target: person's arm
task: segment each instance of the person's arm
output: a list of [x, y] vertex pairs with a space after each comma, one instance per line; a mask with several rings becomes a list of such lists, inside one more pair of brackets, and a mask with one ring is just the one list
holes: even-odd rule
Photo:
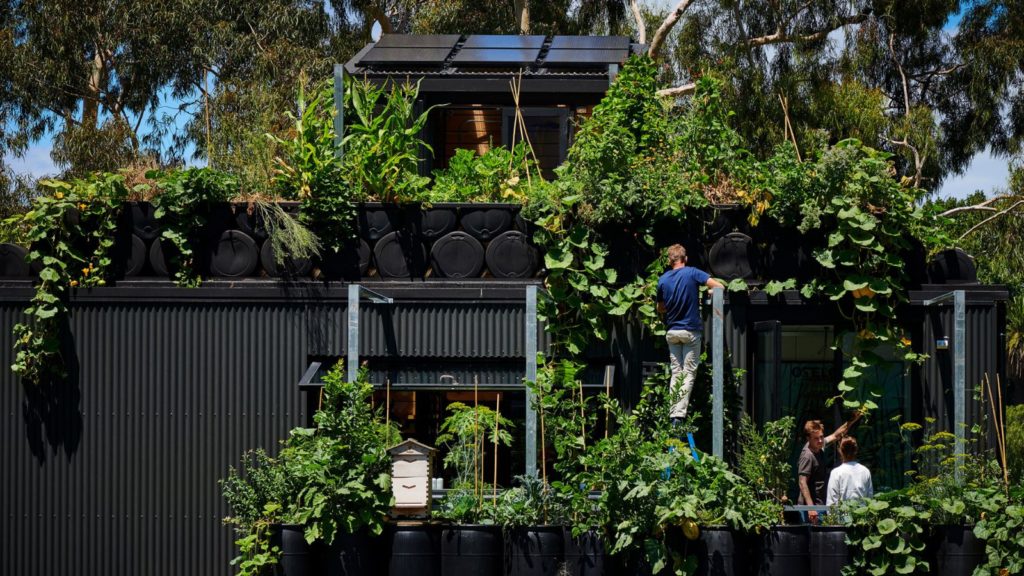
[[868, 470], [866, 488], [865, 492], [868, 498], [872, 498], [874, 494], [872, 476]]
[[848, 429], [860, 419], [862, 415], [861, 411], [856, 411], [852, 417], [838, 428], [830, 435], [825, 438], [825, 444], [828, 445], [841, 438], [847, 433]]
[[815, 504], [811, 496], [809, 486], [809, 477], [802, 474], [798, 476], [799, 491], [800, 493], [798, 504], [811, 505]]
[[717, 280], [709, 276], [705, 284], [709, 288], [725, 288], [725, 285]]
[[666, 308], [665, 304], [662, 300], [658, 300], [657, 303], [657, 312], [662, 315], [664, 315], [666, 311]]

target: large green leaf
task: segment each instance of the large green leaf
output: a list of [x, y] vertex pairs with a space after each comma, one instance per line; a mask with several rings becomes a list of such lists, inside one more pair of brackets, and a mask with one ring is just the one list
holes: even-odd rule
[[895, 520], [891, 518], [884, 518], [877, 523], [876, 526], [880, 534], [885, 535], [890, 534], [896, 530], [898, 526]]

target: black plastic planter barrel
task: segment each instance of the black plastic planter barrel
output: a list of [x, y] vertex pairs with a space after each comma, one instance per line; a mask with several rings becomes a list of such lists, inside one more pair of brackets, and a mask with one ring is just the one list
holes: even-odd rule
[[166, 277], [170, 275], [170, 263], [173, 257], [173, 254], [177, 253], [177, 249], [171, 242], [157, 239], [151, 243], [149, 250], [149, 263], [154, 275]]
[[147, 248], [145, 242], [135, 234], [131, 234], [128, 248], [124, 254], [124, 277], [131, 277], [137, 276], [143, 272], [147, 259]]
[[793, 231], [782, 231], [770, 241], [765, 259], [765, 265], [764, 274], [767, 279], [783, 281], [792, 278], [796, 279], [802, 282], [810, 280], [814, 275], [817, 264], [813, 256], [809, 239]]
[[0, 246], [0, 277], [14, 278], [29, 277], [31, 271], [26, 259], [28, 252], [24, 247], [8, 243], [2, 243]]
[[430, 253], [430, 263], [436, 275], [447, 278], [469, 278], [478, 277], [483, 269], [485, 252], [480, 242], [465, 232], [455, 231], [445, 235], [435, 242]]
[[271, 241], [268, 240], [263, 243], [259, 253], [259, 260], [267, 274], [272, 277], [288, 277], [295, 278], [308, 276], [312, 269], [312, 261], [308, 258], [294, 258], [290, 256], [285, 256], [283, 260], [283, 266], [277, 263], [275, 252]]
[[587, 531], [576, 537], [572, 536], [572, 531], [566, 527], [564, 537], [565, 573], [569, 576], [606, 576], [604, 542], [601, 534], [595, 531]]
[[759, 556], [759, 576], [807, 576], [810, 570], [809, 557], [810, 527], [802, 524], [802, 526], [774, 526], [758, 540]]
[[374, 248], [374, 258], [379, 276], [386, 279], [413, 278], [422, 277], [425, 270], [426, 258], [426, 251], [423, 245], [410, 234], [403, 231], [397, 231], [386, 234], [378, 240]]
[[727, 205], [713, 205], [713, 210], [711, 214], [710, 223], [707, 228], [707, 235], [709, 240], [713, 241], [723, 237], [728, 234], [735, 232], [746, 233], [750, 231], [749, 222], [749, 209], [738, 205]]
[[247, 234], [238, 230], [228, 230], [223, 232], [216, 242], [211, 245], [208, 257], [211, 276], [234, 278], [242, 278], [250, 275], [255, 271], [259, 258], [259, 252], [255, 241]]
[[125, 222], [131, 233], [137, 236], [145, 242], [150, 242], [156, 239], [160, 234], [160, 227], [155, 216], [155, 208], [150, 202], [130, 202], [124, 205], [124, 214]]
[[323, 552], [320, 561], [320, 576], [372, 576], [375, 557], [373, 546], [374, 542], [365, 532], [360, 531], [354, 534], [340, 532], [336, 534], [333, 542], [330, 546], [322, 548]]
[[698, 539], [689, 543], [687, 553], [697, 556], [697, 568], [696, 575], [705, 576], [734, 576], [747, 573], [740, 568], [742, 551], [744, 553], [744, 543], [742, 537], [734, 531], [725, 527], [701, 527]]
[[850, 563], [850, 556], [846, 542], [847, 530], [842, 527], [811, 527], [809, 547], [810, 553], [810, 576], [838, 576], [844, 567]]
[[272, 547], [277, 546], [280, 550], [280, 557], [274, 572], [279, 576], [315, 576], [316, 572], [315, 566], [317, 560], [314, 546], [307, 544], [304, 535], [304, 527], [300, 525], [278, 525], [271, 528], [270, 542]]
[[372, 254], [369, 246], [365, 240], [358, 238], [347, 245], [339, 251], [323, 250], [321, 254], [321, 271], [324, 277], [329, 280], [335, 280], [342, 279], [352, 281], [358, 280], [365, 275], [370, 265]]
[[400, 212], [397, 206], [374, 203], [359, 205], [357, 218], [361, 237], [372, 245], [386, 235], [400, 227], [399, 216]]
[[976, 567], [986, 560], [985, 543], [974, 536], [972, 527], [966, 526], [937, 526], [934, 530], [931, 546], [934, 555], [933, 572], [940, 576], [970, 576]]
[[511, 230], [499, 235], [489, 243], [485, 255], [487, 266], [492, 276], [499, 278], [530, 278], [535, 274], [539, 264], [539, 256], [535, 247], [530, 244], [525, 234], [519, 231]]
[[726, 280], [741, 279], [753, 279], [756, 275], [757, 256], [755, 247], [751, 238], [745, 234], [738, 232], [732, 232], [719, 239], [712, 247], [709, 256], [709, 266], [714, 275]]
[[457, 207], [453, 204], [434, 204], [429, 208], [424, 210], [420, 218], [419, 229], [420, 234], [423, 239], [429, 241], [434, 241], [455, 230], [458, 223]]
[[506, 572], [509, 576], [558, 576], [560, 567], [564, 560], [563, 528], [559, 526], [533, 526], [512, 529], [506, 536], [506, 547], [508, 551], [508, 564]]
[[978, 284], [976, 268], [973, 258], [962, 250], [954, 248], [940, 252], [933, 257], [928, 267], [928, 275], [932, 283], [941, 284]]
[[520, 207], [516, 205], [492, 204], [472, 204], [461, 207], [461, 225], [464, 231], [483, 242], [489, 241], [512, 227], [515, 215]]
[[384, 546], [389, 558], [387, 576], [441, 576], [440, 534], [440, 527], [428, 524], [414, 524], [412, 525], [392, 525], [387, 527], [384, 533], [385, 542]]
[[496, 576], [501, 574], [503, 555], [502, 535], [500, 527], [489, 525], [459, 525], [443, 528], [441, 540], [441, 571], [442, 575], [467, 576]]

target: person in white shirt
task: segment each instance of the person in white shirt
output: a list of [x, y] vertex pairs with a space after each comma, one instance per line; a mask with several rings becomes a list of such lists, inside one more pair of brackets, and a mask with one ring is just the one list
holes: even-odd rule
[[842, 464], [832, 470], [828, 481], [826, 505], [832, 506], [846, 500], [873, 497], [873, 487], [870, 469], [857, 462], [858, 446], [856, 439], [851, 436], [846, 436], [839, 442], [839, 450], [842, 460]]

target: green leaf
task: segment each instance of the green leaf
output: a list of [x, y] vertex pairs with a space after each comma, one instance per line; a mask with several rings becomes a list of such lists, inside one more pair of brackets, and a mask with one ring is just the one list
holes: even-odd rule
[[876, 526], [880, 534], [885, 535], [890, 534], [896, 530], [898, 526], [895, 520], [890, 518], [886, 518], [879, 521]]
[[734, 292], [744, 292], [749, 289], [748, 285], [744, 279], [740, 278], [736, 278], [727, 283], [727, 290]]
[[548, 251], [545, 255], [545, 265], [549, 270], [566, 269], [572, 264], [573, 258], [573, 254], [569, 251], [555, 248]]

